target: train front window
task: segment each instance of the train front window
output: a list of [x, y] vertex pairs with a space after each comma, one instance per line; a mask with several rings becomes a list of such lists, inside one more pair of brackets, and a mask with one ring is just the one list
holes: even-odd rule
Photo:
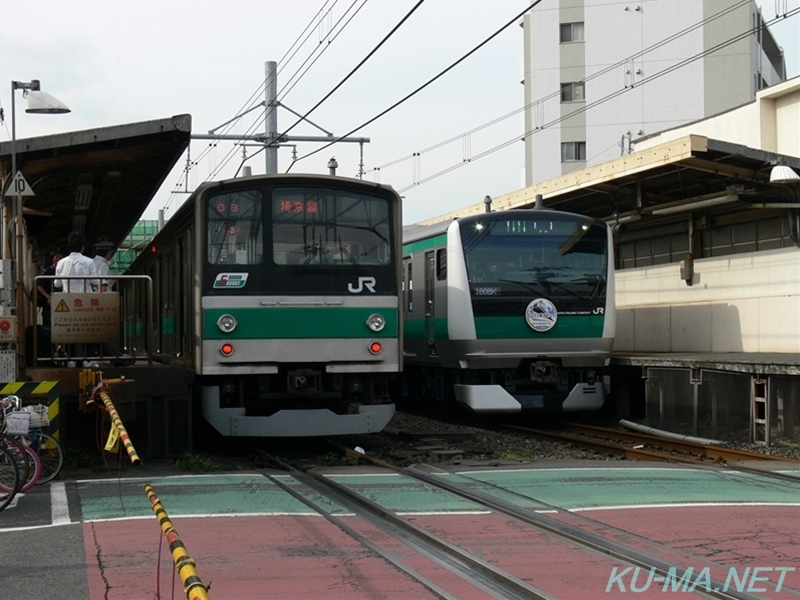
[[273, 261], [278, 265], [321, 266], [357, 266], [390, 264], [392, 250], [391, 235], [390, 204], [388, 200], [343, 190], [296, 188], [279, 188], [274, 191], [272, 199], [273, 231]]
[[515, 219], [489, 218], [471, 220], [461, 225], [461, 236], [466, 258], [470, 286], [476, 294], [487, 294], [487, 289], [491, 289], [491, 295], [510, 293], [531, 292], [551, 297], [595, 297], [604, 292], [607, 257], [607, 240], [605, 226], [581, 219], [577, 221], [548, 217], [537, 219]]
[[263, 239], [262, 194], [260, 190], [243, 190], [211, 196], [208, 200], [208, 263], [220, 265], [248, 265], [263, 263]]

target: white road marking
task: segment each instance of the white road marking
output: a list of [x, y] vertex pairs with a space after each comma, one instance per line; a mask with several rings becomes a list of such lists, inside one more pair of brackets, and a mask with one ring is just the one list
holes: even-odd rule
[[51, 498], [51, 520], [53, 525], [61, 525], [70, 523], [68, 500], [66, 492], [65, 482], [54, 482], [50, 484]]

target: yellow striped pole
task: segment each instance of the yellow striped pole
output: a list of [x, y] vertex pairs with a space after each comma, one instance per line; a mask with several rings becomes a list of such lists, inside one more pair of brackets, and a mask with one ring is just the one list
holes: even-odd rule
[[137, 466], [141, 464], [141, 461], [115, 408], [110, 397], [106, 391], [100, 390], [98, 394], [104, 404], [106, 409], [110, 416], [112, 421], [112, 426], [116, 428], [120, 439], [128, 453], [133, 465]]
[[189, 555], [183, 543], [180, 539], [167, 513], [150, 484], [145, 484], [144, 488], [155, 514], [159, 521], [163, 533], [168, 543], [178, 573], [182, 579], [187, 600], [209, 600], [207, 589], [200, 579], [195, 568], [195, 562]]

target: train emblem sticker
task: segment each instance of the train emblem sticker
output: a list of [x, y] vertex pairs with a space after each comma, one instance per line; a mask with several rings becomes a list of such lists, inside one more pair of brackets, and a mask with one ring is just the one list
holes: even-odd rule
[[557, 320], [557, 311], [553, 303], [546, 299], [542, 298], [537, 298], [529, 303], [526, 309], [525, 314], [526, 322], [534, 331], [541, 332], [546, 332], [553, 328]]
[[213, 288], [218, 289], [236, 289], [243, 288], [247, 281], [248, 273], [219, 273], [214, 281]]

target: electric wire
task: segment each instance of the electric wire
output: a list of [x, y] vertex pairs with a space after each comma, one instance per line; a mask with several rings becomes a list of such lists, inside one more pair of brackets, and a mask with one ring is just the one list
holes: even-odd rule
[[[407, 13], [383, 38], [341, 81], [310, 109], [292, 125], [282, 133], [279, 137], [283, 137], [305, 119], [340, 88], [347, 81], [395, 34], [426, 0], [418, 0], [416, 3]], [[348, 136], [343, 136], [338, 139], [341, 139]]]
[[[288, 64], [305, 43], [313, 30], [312, 25], [319, 20], [321, 13], [323, 18], [331, 12], [339, 0], [335, 0], [328, 10], [322, 14], [330, 0], [326, 0], [322, 7], [312, 18], [309, 23], [282, 58], [279, 64], [284, 63], [276, 71], [276, 76], [281, 72], [286, 64]], [[235, 142], [231, 148], [209, 173], [205, 181], [211, 180], [216, 177], [218, 173], [228, 165], [233, 158], [237, 150], [237, 145], [240, 145], [257, 130], [262, 126], [266, 119], [266, 111], [262, 117], [251, 124], [240, 137], [239, 141]], [[334, 37], [330, 39], [328, 43], [323, 46], [317, 58], [328, 49], [330, 45], [347, 26], [369, 0], [363, 0], [362, 4], [358, 8], [354, 14], [344, 23]], [[240, 115], [256, 106], [253, 102], [255, 97], [263, 93], [268, 82], [264, 81], [261, 85], [251, 96], [239, 112]], [[197, 164], [207, 156], [212, 153], [219, 143], [213, 142], [208, 144], [192, 164]], [[167, 201], [164, 206], [164, 211], [169, 208], [180, 192], [181, 183], [179, 182], [174, 187]], [[358, 0], [354, 0], [343, 16], [337, 22], [333, 27], [331, 31], [337, 27], [351, 10]], [[233, 127], [236, 117], [223, 128], [223, 134], [227, 133]], [[296, 46], [301, 38], [303, 38], [295, 52], [289, 55], [295, 45]], [[308, 70], [307, 68], [295, 81], [295, 85]], [[291, 78], [297, 77], [301, 65]], [[319, 44], [311, 53], [312, 57], [319, 47]], [[285, 97], [289, 90], [287, 90], [282, 97]], [[191, 168], [191, 165], [187, 165], [187, 170]], [[287, 56], [289, 57], [288, 61], [284, 62]], [[257, 155], [260, 151], [249, 157]]]
[[475, 47], [436, 75], [407, 95], [389, 107], [344, 135], [305, 155], [297, 159], [293, 160], [286, 172], [290, 170], [295, 163], [318, 153], [375, 121], [402, 104], [436, 81], [480, 49], [510, 26], [515, 23], [518, 19], [538, 5], [542, 0], [533, 0], [529, 6]]
[[[596, 79], [673, 41], [696, 30], [721, 17], [750, 3], [750, 0], [741, 0], [736, 4], [732, 5], [715, 14], [668, 37], [636, 53], [605, 67], [599, 71], [583, 79], [583, 83]], [[543, 96], [525, 105], [494, 119], [467, 132], [452, 137], [420, 151], [416, 154], [424, 154], [459, 140], [465, 135], [470, 135], [510, 118], [530, 109], [536, 105], [558, 97], [562, 94], [562, 89]], [[404, 157], [379, 166], [372, 170], [382, 169], [412, 159], [415, 155], [411, 154]]]
[[[523, 133], [522, 140], [541, 131], [602, 104], [619, 96], [687, 65], [695, 61], [752, 35], [761, 26], [757, 26], [711, 48], [670, 66], [650, 76], [644, 78], [636, 84], [619, 89], [566, 115], [552, 120], [530, 131]], [[472, 162], [509, 146], [520, 140], [520, 136], [516, 135], [512, 138], [493, 147], [473, 157], [468, 161], [452, 165], [426, 178], [420, 180], [397, 191], [402, 193], [441, 176]], [[800, 13], [800, 8], [791, 11], [781, 18], [788, 17]]]

